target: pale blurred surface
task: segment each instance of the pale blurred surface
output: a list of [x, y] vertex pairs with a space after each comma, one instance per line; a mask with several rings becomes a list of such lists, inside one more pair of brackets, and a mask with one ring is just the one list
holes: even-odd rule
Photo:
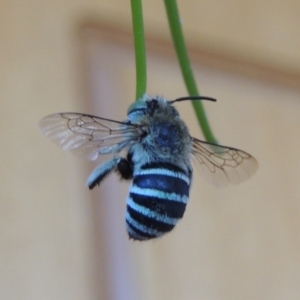
[[[127, 240], [123, 218], [128, 185], [112, 176], [100, 187], [91, 192], [84, 185], [87, 176], [94, 166], [82, 159], [63, 152], [41, 135], [38, 129], [38, 120], [48, 114], [61, 111], [80, 111], [120, 120], [125, 119], [127, 106], [133, 101], [135, 88], [135, 71], [131, 34], [131, 19], [129, 3], [122, 1], [99, 1], [89, 0], [41, 2], [12, 0], [0, 3], [0, 120], [2, 141], [1, 145], [0, 234], [0, 299], [67, 299], [113, 299], [192, 299], [300, 299], [300, 190], [298, 182], [300, 175], [300, 161], [298, 157], [300, 118], [300, 42], [298, 31], [300, 20], [300, 4], [293, 1], [218, 1], [178, 2], [188, 44], [193, 50], [194, 70], [202, 94], [218, 98], [218, 103], [204, 103], [214, 132], [221, 144], [238, 147], [254, 155], [260, 164], [259, 172], [249, 181], [239, 186], [217, 189], [209, 185], [195, 172], [190, 201], [184, 218], [170, 235], [153, 242], [139, 244]], [[144, 2], [146, 30], [151, 38], [148, 44], [148, 92], [174, 98], [187, 94], [172, 50], [169, 43], [170, 39], [162, 1]], [[191, 129], [192, 135], [202, 138], [189, 103], [181, 103], [176, 106]]]

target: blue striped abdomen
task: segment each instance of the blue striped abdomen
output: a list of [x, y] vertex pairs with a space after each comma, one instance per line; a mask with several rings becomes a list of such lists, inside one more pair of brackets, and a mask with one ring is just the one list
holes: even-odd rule
[[186, 172], [182, 169], [172, 164], [168, 164], [164, 163], [160, 164], [151, 163], [144, 166], [134, 174], [132, 185], [130, 189], [127, 201], [126, 224], [127, 230], [130, 238], [137, 240], [145, 240], [159, 237], [172, 230], [177, 223], [183, 216], [189, 196], [189, 191], [191, 179], [191, 172]]

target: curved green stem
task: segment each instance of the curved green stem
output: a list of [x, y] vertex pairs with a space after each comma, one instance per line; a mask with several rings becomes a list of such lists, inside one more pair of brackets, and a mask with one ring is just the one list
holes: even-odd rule
[[131, 0], [132, 21], [133, 25], [134, 44], [135, 50], [135, 54], [136, 76], [136, 100], [140, 99], [142, 95], [146, 93], [147, 80], [146, 57], [145, 44], [144, 29], [142, 9], [142, 5], [141, 0]]
[[[181, 69], [182, 74], [185, 82], [186, 87], [190, 96], [195, 96], [199, 95], [198, 89], [196, 83], [191, 67], [185, 43], [182, 31], [180, 19], [177, 5], [176, 0], [164, 0], [170, 28], [173, 41], [177, 56]], [[217, 143], [217, 142], [212, 132], [207, 119], [202, 103], [199, 101], [192, 101], [192, 104], [203, 133], [207, 141], [213, 143]]]

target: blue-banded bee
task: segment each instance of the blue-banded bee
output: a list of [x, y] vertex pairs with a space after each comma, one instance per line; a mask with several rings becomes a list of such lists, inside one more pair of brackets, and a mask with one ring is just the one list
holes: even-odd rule
[[[126, 227], [129, 237], [135, 240], [147, 240], [159, 237], [171, 231], [183, 216], [189, 197], [189, 193], [192, 177], [191, 157], [194, 157], [196, 162], [200, 167], [201, 173], [214, 184], [218, 186], [224, 186], [229, 183], [237, 184], [251, 177], [255, 172], [258, 165], [255, 159], [249, 154], [239, 149], [217, 145], [202, 141], [190, 136], [188, 128], [181, 119], [178, 110], [172, 105], [176, 102], [189, 99], [210, 100], [215, 101], [215, 99], [207, 97], [185, 97], [170, 101], [162, 97], [151, 97], [145, 94], [139, 101], [135, 102], [129, 107], [126, 121], [122, 122], [80, 113], [60, 113], [47, 116], [40, 121], [40, 127], [43, 134], [55, 142], [64, 150], [69, 150], [79, 153], [85, 153], [89, 159], [94, 160], [101, 154], [113, 154], [112, 158], [99, 166], [91, 173], [87, 180], [87, 185], [91, 190], [113, 171], [118, 172], [122, 179], [133, 179], [127, 200]], [[127, 156], [123, 157], [118, 154], [123, 150], [127, 150]]]

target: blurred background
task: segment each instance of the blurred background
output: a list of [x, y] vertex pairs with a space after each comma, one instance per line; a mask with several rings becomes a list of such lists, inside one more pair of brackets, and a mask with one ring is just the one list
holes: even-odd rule
[[[99, 187], [90, 192], [85, 185], [85, 180], [96, 164], [64, 152], [41, 135], [38, 128], [38, 121], [48, 114], [65, 111], [83, 112], [118, 120], [126, 119], [127, 106], [133, 102], [135, 94], [135, 71], [130, 6], [129, 2], [113, 0], [58, 0], [52, 1], [0, 1], [0, 101], [1, 150], [0, 229], [0, 299], [122, 300], [153, 299], [300, 299], [300, 161], [298, 151], [300, 140], [298, 133], [300, 126], [300, 2], [288, 0], [232, 1], [178, 1], [183, 27], [195, 74], [201, 94], [217, 98], [218, 103], [204, 103], [214, 133], [221, 144], [240, 148], [250, 153], [258, 160], [260, 167], [257, 174], [242, 185], [220, 189], [211, 186], [195, 171], [189, 204], [183, 219], [172, 233], [158, 240], [143, 243], [128, 241], [124, 223], [125, 205], [129, 184], [112, 175]], [[171, 42], [163, 1], [144, 1], [144, 11], [148, 57], [148, 94], [163, 95], [171, 99], [187, 95]], [[185, 102], [176, 105], [194, 136], [203, 138], [189, 103]]]

